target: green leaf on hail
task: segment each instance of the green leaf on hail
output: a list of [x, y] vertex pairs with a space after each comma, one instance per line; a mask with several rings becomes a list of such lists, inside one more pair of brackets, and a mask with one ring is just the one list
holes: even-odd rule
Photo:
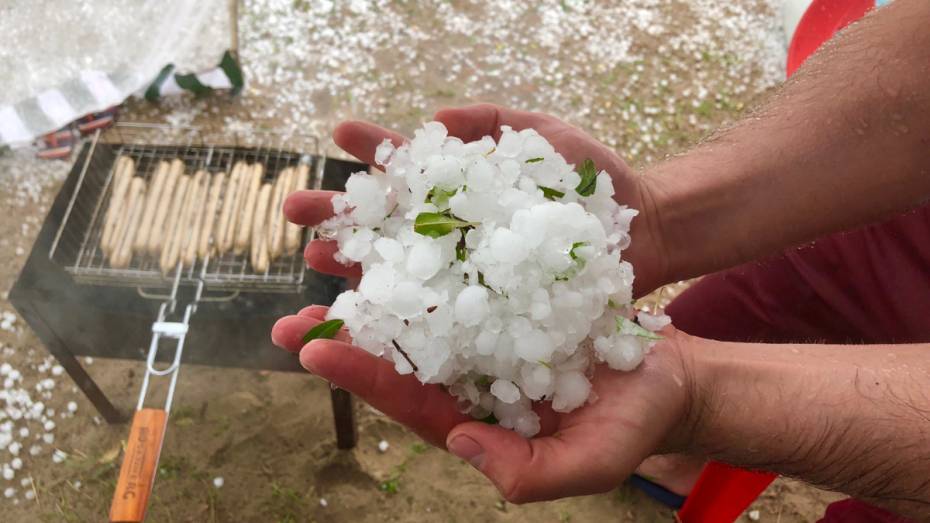
[[438, 238], [446, 235], [458, 228], [463, 228], [473, 226], [476, 224], [456, 218], [450, 214], [442, 213], [433, 213], [425, 212], [420, 214], [415, 218], [414, 231], [420, 234], [434, 238]]
[[433, 187], [428, 193], [425, 202], [432, 203], [439, 209], [447, 209], [449, 205], [448, 204], [449, 199], [457, 193], [459, 189], [455, 189], [450, 191], [437, 187]]
[[334, 319], [332, 320], [325, 321], [310, 329], [304, 336], [302, 340], [304, 344], [308, 343], [312, 340], [317, 339], [330, 339], [334, 337], [342, 327], [344, 325], [344, 321], [340, 319]]
[[539, 186], [539, 188], [543, 193], [546, 198], [550, 200], [555, 200], [564, 196], [566, 194], [563, 192], [558, 190], [543, 186]]
[[577, 171], [577, 173], [581, 176], [581, 180], [575, 190], [580, 196], [589, 196], [593, 194], [596, 188], [597, 174], [598, 174], [593, 161], [590, 158], [585, 160]]
[[544, 158], [542, 157], [537, 157], [533, 158], [527, 159], [525, 163], [538, 163], [544, 161]]
[[664, 340], [662, 336], [648, 330], [634, 322], [618, 316], [616, 320], [617, 328], [617, 332], [621, 334], [632, 335], [638, 337], [655, 341]]
[[574, 260], [578, 260], [578, 256], [575, 252], [575, 250], [581, 247], [588, 245], [588, 243], [586, 242], [577, 242], [573, 243], [571, 248], [569, 252], [570, 257]]

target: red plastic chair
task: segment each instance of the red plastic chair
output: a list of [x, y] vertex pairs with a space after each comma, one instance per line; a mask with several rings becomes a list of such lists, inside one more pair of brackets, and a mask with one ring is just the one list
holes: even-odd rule
[[[680, 523], [726, 523], [735, 521], [778, 475], [741, 469], [717, 462], [711, 462], [705, 466], [698, 480], [677, 516]], [[803, 15], [789, 45], [786, 69], [787, 76], [791, 76], [804, 61], [826, 41], [837, 32], [863, 16], [875, 6], [875, 0], [814, 0]]]

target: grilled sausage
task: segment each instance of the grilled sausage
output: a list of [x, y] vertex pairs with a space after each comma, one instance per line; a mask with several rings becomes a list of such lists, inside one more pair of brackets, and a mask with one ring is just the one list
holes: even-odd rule
[[162, 237], [160, 259], [160, 267], [164, 274], [171, 271], [176, 265], [179, 253], [179, 232], [181, 228], [181, 216], [188, 197], [191, 191], [188, 188], [190, 184], [191, 176], [181, 176], [178, 181], [169, 211], [167, 224]]
[[[206, 208], [202, 226], [199, 234], [198, 241], [197, 253], [201, 258], [206, 259], [211, 249], [217, 240], [214, 234], [214, 226], [217, 216], [220, 198], [220, 194], [225, 184], [226, 178], [226, 173], [221, 172], [215, 174], [210, 182], [210, 191], [208, 195]], [[213, 239], [212, 245], [211, 238]]]
[[265, 272], [259, 268], [262, 259], [267, 259], [267, 244], [266, 240], [268, 232], [266, 226], [266, 222], [272, 190], [272, 186], [270, 183], [262, 184], [257, 200], [252, 222], [251, 229], [250, 249], [251, 257], [250, 257], [254, 272]]
[[255, 220], [255, 212], [257, 205], [264, 169], [260, 163], [252, 165], [248, 183], [248, 191], [243, 202], [244, 208], [241, 216], [238, 221], [235, 244], [233, 249], [235, 254], [241, 254], [247, 251], [251, 237], [253, 223]]
[[166, 183], [170, 169], [170, 162], [160, 161], [149, 183], [143, 214], [133, 241], [133, 251], [140, 252], [147, 250], [148, 244], [148, 239], [158, 206], [160, 203], [160, 195]]
[[199, 242], [199, 235], [202, 225], [205, 204], [210, 185], [210, 177], [206, 171], [200, 170], [194, 176], [192, 194], [187, 206], [184, 218], [185, 224], [181, 253], [182, 262], [185, 267], [192, 266], [196, 261]]
[[269, 260], [273, 261], [279, 256], [283, 250], [284, 242], [284, 230], [285, 220], [282, 210], [283, 200], [292, 185], [292, 177], [295, 171], [291, 168], [286, 168], [279, 174], [272, 191], [272, 195], [268, 210], [268, 216], [266, 220], [266, 229], [268, 229], [267, 242], [266, 240]]
[[146, 184], [142, 178], [134, 177], [130, 183], [129, 196], [125, 209], [125, 226], [111, 257], [110, 265], [114, 268], [127, 268], [131, 259], [135, 235], [145, 207], [146, 193]]
[[224, 254], [230, 250], [235, 238], [235, 219], [236, 211], [241, 205], [244, 176], [248, 169], [247, 165], [243, 162], [237, 162], [233, 168], [229, 178], [229, 182], [223, 195], [223, 203], [220, 218], [217, 224], [216, 239], [217, 250], [220, 255]]
[[167, 229], [169, 212], [176, 193], [175, 192], [184, 170], [184, 163], [178, 159], [174, 159], [170, 164], [166, 181], [159, 196], [159, 201], [154, 219], [147, 236], [147, 241], [146, 250], [151, 254], [159, 253], [169, 233]]
[[[296, 251], [300, 248], [301, 232], [301, 226], [287, 221], [285, 229], [285, 241], [284, 252], [288, 253], [292, 253]], [[288, 193], [305, 189], [309, 180], [309, 165], [305, 163], [301, 163], [297, 168], [293, 178], [293, 184]], [[283, 201], [282, 203], [282, 216], [283, 214]]]
[[101, 249], [107, 256], [111, 255], [116, 246], [115, 237], [118, 232], [122, 212], [128, 195], [130, 184], [134, 169], [134, 163], [132, 159], [124, 155], [115, 160], [114, 171], [111, 182], [112, 191], [104, 223], [103, 231], [100, 243]]

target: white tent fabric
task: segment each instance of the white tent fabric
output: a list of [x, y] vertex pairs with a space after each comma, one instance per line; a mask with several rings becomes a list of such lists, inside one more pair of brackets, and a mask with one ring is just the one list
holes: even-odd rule
[[215, 68], [230, 47], [231, 31], [229, 0], [10, 0], [0, 4], [0, 104], [0, 143], [20, 144], [58, 128], [85, 114], [99, 111], [122, 102], [128, 96], [146, 88], [167, 64], [174, 64], [175, 71], [186, 72], [204, 71]]

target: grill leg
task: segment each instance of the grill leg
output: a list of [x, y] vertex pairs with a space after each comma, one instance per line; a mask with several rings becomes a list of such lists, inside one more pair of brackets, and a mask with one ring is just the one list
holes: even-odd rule
[[74, 356], [70, 352], [66, 352], [66, 356], [56, 353], [54, 354], [59, 362], [105, 420], [108, 423], [112, 424], [126, 422], [127, 418], [119, 412], [84, 369]]
[[331, 400], [336, 432], [337, 448], [342, 449], [351, 449], [355, 447], [357, 440], [357, 431], [354, 417], [352, 397], [350, 393], [341, 389], [335, 388], [331, 390]]
[[85, 370], [65, 344], [46, 323], [41, 315], [36, 313], [32, 307], [27, 305], [21, 305], [17, 307], [20, 313], [36, 334], [43, 342], [48, 350], [52, 354], [105, 420], [111, 424], [125, 422], [126, 418], [119, 412]]

